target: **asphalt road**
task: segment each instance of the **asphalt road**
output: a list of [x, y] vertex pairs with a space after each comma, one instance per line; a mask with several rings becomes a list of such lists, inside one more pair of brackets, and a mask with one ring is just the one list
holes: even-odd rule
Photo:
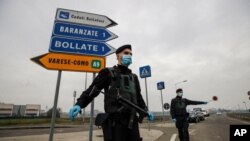
[[[190, 140], [193, 141], [223, 141], [221, 140], [229, 141], [229, 125], [232, 124], [250, 124], [250, 122], [242, 121], [237, 119], [233, 119], [228, 117], [224, 115], [213, 115], [209, 117], [204, 121], [199, 122], [201, 123], [190, 123], [189, 130], [190, 136]], [[179, 141], [177, 129], [176, 129], [174, 124], [169, 121], [168, 121], [164, 123], [152, 123], [151, 125], [151, 129], [158, 130], [162, 131], [164, 133], [155, 141]], [[21, 129], [0, 129], [0, 141], [1, 141], [1, 137], [8, 137], [30, 135], [35, 135], [48, 134], [49, 132], [49, 128], [43, 127], [45, 128]], [[67, 128], [66, 127], [60, 128], [55, 128], [55, 133], [67, 133], [71, 132], [88, 131], [89, 126], [87, 125], [83, 125], [79, 126], [75, 126], [73, 127], [71, 126]], [[148, 128], [147, 124], [143, 124], [140, 128]], [[96, 127], [93, 129], [97, 129]]]
[[[193, 141], [229, 141], [229, 132], [230, 134], [229, 128], [230, 124], [246, 124], [250, 125], [250, 122], [248, 121], [244, 121], [227, 117], [226, 115], [213, 115], [211, 116], [206, 118], [205, 120], [198, 123], [190, 123], [189, 128], [190, 140]], [[161, 137], [156, 140], [157, 141], [179, 141], [178, 137], [178, 133], [177, 128], [169, 126], [171, 127], [166, 127], [163, 129], [162, 127], [158, 127], [159, 130], [163, 131], [164, 133]], [[154, 129], [157, 129], [155, 126]]]

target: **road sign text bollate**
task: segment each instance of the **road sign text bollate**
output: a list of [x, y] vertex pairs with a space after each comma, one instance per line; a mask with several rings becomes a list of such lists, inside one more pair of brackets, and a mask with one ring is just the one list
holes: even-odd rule
[[79, 50], [92, 51], [97, 52], [98, 50], [98, 46], [96, 45], [86, 44], [82, 43], [84, 44], [80, 44], [72, 42], [67, 42], [55, 41], [55, 47], [61, 48], [59, 47], [66, 48], [67, 48]]

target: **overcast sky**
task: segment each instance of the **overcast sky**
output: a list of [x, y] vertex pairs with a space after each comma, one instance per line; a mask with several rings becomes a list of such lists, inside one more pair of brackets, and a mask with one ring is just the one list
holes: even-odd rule
[[[147, 65], [150, 65], [152, 70], [152, 77], [147, 79], [148, 85], [149, 109], [153, 111], [161, 111], [161, 102], [160, 91], [157, 90], [156, 83], [164, 80], [166, 89], [162, 90], [164, 101], [170, 103], [171, 99], [176, 96], [175, 89], [175, 83], [185, 80], [188, 82], [178, 84], [177, 87], [183, 88], [185, 97], [189, 99], [208, 101], [216, 94], [220, 100], [201, 107], [208, 108], [220, 108], [235, 109], [239, 107], [246, 109], [242, 101], [246, 101], [249, 109], [250, 103], [246, 92], [250, 90], [250, 0], [146, 0], [52, 0], [0, 0], [0, 50], [0, 102], [16, 104], [41, 104], [43, 110], [47, 106], [52, 108], [54, 100], [58, 71], [48, 70], [34, 63], [29, 59], [43, 54], [48, 53], [50, 40], [51, 36], [57, 8], [62, 8], [98, 14], [107, 16], [119, 24], [108, 29], [120, 37], [107, 43], [116, 48], [127, 43], [132, 44], [133, 50], [133, 63], [130, 67], [139, 77], [139, 67]], [[73, 103], [73, 91], [77, 90], [77, 98], [85, 88], [85, 73], [81, 72], [69, 72], [63, 71], [62, 74], [58, 105], [65, 112], [69, 110]], [[95, 109], [103, 110], [103, 95], [100, 94], [95, 101]], [[114, 54], [107, 57], [107, 66], [114, 66], [117, 62]], [[145, 86], [144, 79], [140, 79], [142, 94], [146, 101]], [[92, 74], [88, 72], [88, 81], [87, 85], [89, 86], [92, 80]]]

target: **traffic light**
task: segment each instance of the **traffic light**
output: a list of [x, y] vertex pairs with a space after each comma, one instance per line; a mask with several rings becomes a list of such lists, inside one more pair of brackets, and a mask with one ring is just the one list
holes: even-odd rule
[[250, 101], [250, 91], [248, 91], [249, 99]]

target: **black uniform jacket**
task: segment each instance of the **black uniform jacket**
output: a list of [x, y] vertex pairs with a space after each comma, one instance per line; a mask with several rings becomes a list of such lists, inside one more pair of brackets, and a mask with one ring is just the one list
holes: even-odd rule
[[[89, 96], [89, 95], [95, 85], [99, 90], [105, 89], [109, 89], [108, 88], [111, 83], [112, 79], [112, 77], [108, 68], [103, 68], [105, 69], [102, 69], [92, 83], [89, 88], [82, 92], [81, 96], [77, 99], [77, 101], [76, 105], [78, 105], [82, 108], [85, 108], [95, 97], [99, 95], [99, 94], [101, 92], [97, 91], [93, 93]], [[146, 105], [142, 97], [141, 92], [139, 81], [137, 76], [134, 74], [136, 86], [137, 98], [137, 102], [138, 106], [147, 111], [148, 110]], [[122, 74], [130, 74], [132, 73], [131, 70], [126, 67], [121, 65], [116, 65], [118, 66], [114, 66], [113, 68], [118, 71]]]
[[171, 104], [171, 108], [170, 111], [172, 118], [173, 119], [179, 116], [187, 116], [188, 114], [186, 108], [187, 105], [192, 105], [205, 104], [205, 102], [200, 101], [196, 101], [188, 100], [188, 99], [176, 96], [173, 100], [172, 98]]

